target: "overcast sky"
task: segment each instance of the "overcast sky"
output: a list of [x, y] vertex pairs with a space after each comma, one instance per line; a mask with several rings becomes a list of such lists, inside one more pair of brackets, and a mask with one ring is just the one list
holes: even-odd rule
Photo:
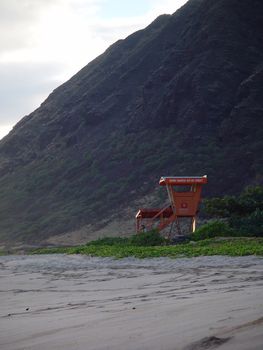
[[58, 86], [67, 80], [89, 62], [104, 51], [112, 43], [150, 24], [158, 15], [166, 13], [173, 13], [187, 1], [184, 0], [35, 0], [0, 0], [0, 139], [25, 115], [28, 114], [38, 107], [43, 100]]

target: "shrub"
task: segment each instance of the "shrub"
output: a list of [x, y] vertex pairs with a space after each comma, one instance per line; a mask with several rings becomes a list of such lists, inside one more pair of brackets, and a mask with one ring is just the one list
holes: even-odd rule
[[228, 225], [229, 224], [223, 221], [215, 220], [205, 224], [199, 228], [192, 234], [191, 239], [196, 240], [209, 239], [207, 238], [219, 237], [236, 236], [237, 232]]
[[249, 186], [238, 196], [225, 196], [221, 198], [214, 198], [205, 200], [204, 205], [206, 213], [213, 217], [219, 217], [227, 219], [228, 227], [226, 234], [231, 231], [237, 233], [241, 236], [263, 236], [263, 186]]
[[229, 225], [241, 233], [239, 234], [250, 236], [263, 236], [263, 211], [258, 209], [257, 209], [249, 215], [248, 216], [240, 217], [231, 217], [229, 221]]
[[166, 241], [166, 239], [160, 235], [160, 233], [156, 230], [150, 230], [152, 231], [144, 232], [140, 233], [132, 236], [130, 239], [130, 243], [131, 245], [140, 246], [156, 246], [164, 244]]
[[145, 232], [138, 234], [136, 234], [128, 238], [129, 237], [106, 237], [100, 238], [97, 240], [89, 242], [85, 245], [90, 246], [143, 246], [156, 246], [164, 244], [167, 240], [161, 236], [159, 232], [156, 230], [150, 230], [152, 231]]
[[126, 245], [129, 243], [129, 239], [128, 238], [120, 237], [104, 237], [97, 240], [89, 242], [85, 245], [91, 245], [102, 246], [106, 245], [110, 246], [117, 245]]
[[241, 216], [252, 214], [256, 209], [263, 210], [263, 186], [250, 186], [245, 189], [239, 196], [225, 196], [221, 198], [216, 198], [208, 199], [204, 200], [204, 205], [206, 213], [212, 216], [222, 217]]

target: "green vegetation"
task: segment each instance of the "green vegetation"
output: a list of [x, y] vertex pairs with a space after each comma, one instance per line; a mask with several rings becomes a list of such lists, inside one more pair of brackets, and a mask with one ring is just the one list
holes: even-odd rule
[[248, 187], [238, 196], [226, 196], [219, 198], [208, 199], [204, 201], [204, 209], [209, 216], [224, 219], [224, 222], [216, 220], [209, 223], [199, 228], [195, 234], [195, 237], [201, 239], [219, 236], [254, 236], [263, 237], [263, 186], [255, 186], [253, 187]]
[[118, 258], [122, 258], [132, 256], [139, 258], [166, 257], [176, 258], [179, 257], [190, 257], [208, 255], [228, 255], [233, 256], [256, 255], [263, 255], [263, 237], [258, 237], [263, 235], [263, 188], [259, 186], [246, 188], [238, 197], [230, 196], [226, 196], [222, 198], [214, 198], [205, 201], [205, 211], [212, 217], [219, 218], [211, 221], [197, 229], [195, 233], [190, 237], [190, 241], [175, 245], [171, 245], [171, 243], [154, 230], [129, 237], [105, 237], [88, 243], [82, 246], [66, 248], [51, 248], [35, 250], [33, 253], [49, 254], [54, 253], [82, 254], [105, 257], [112, 256]]
[[87, 246], [128, 246], [126, 245], [135, 246], [156, 246], [161, 245], [167, 243], [167, 240], [163, 237], [160, 234], [157, 230], [153, 230], [139, 234], [133, 235], [129, 237], [104, 237], [94, 241], [87, 243]]
[[192, 234], [191, 239], [195, 240], [196, 241], [217, 237], [233, 237], [237, 235], [235, 231], [230, 227], [229, 227], [228, 223], [223, 221], [217, 220], [213, 220], [203, 225], [199, 228]]
[[61, 253], [72, 254], [83, 254], [93, 256], [123, 258], [132, 256], [138, 258], [170, 257], [170, 258], [202, 256], [221, 255], [237, 256], [254, 255], [263, 255], [263, 238], [231, 238], [227, 239], [217, 238], [195, 242], [193, 241], [186, 243], [175, 245], [151, 246], [137, 246], [129, 244], [124, 244], [123, 241], [114, 243], [111, 241], [107, 244], [108, 239], [91, 242], [89, 244], [76, 247], [64, 248], [45, 248], [34, 250], [33, 254], [57, 254]]
[[88, 243], [82, 246], [66, 248], [51, 248], [35, 250], [33, 253], [47, 254], [52, 253], [82, 254], [105, 257], [112, 256], [118, 258], [122, 258], [132, 256], [140, 258], [164, 257], [189, 257], [207, 255], [228, 255], [232, 256], [255, 255], [263, 255], [263, 236], [263, 217], [263, 187], [258, 186], [246, 188], [239, 196], [227, 196], [220, 198], [209, 199], [205, 201], [205, 208], [206, 214], [217, 218], [198, 228], [195, 233], [191, 235], [190, 241], [175, 245], [171, 245], [171, 243], [154, 230], [129, 237], [105, 237]]
[[87, 244], [87, 245], [102, 246], [107, 245], [105, 246], [122, 245], [127, 245], [129, 242], [129, 238], [125, 237], [104, 237], [102, 238], [97, 239], [99, 240], [92, 241], [88, 243]]
[[157, 246], [168, 243], [166, 239], [160, 235], [161, 234], [157, 231], [153, 230], [151, 231], [145, 232], [131, 236], [131, 237], [129, 240], [130, 244], [134, 246], [145, 246], [143, 247], [152, 246]]
[[226, 217], [249, 215], [258, 210], [263, 211], [263, 186], [249, 186], [238, 196], [225, 196], [220, 198], [216, 198], [208, 199], [204, 200], [205, 205], [205, 209], [207, 213], [213, 216]]

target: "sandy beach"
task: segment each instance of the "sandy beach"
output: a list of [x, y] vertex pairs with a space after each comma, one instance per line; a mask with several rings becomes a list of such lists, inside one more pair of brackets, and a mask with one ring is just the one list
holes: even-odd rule
[[0, 257], [0, 350], [46, 350], [50, 349], [77, 350], [132, 350], [180, 350], [217, 349], [263, 350], [263, 259], [254, 257], [203, 257], [173, 260], [168, 258], [139, 260], [131, 258], [119, 260], [72, 255], [38, 255], [34, 256], [8, 256]]

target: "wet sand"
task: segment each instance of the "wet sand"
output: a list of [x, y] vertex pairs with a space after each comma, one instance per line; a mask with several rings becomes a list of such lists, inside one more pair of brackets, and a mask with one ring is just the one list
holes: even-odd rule
[[138, 260], [133, 258], [118, 260], [107, 258], [92, 258], [83, 256], [44, 255], [40, 256], [12, 256], [0, 257], [0, 350], [45, 350], [49, 349], [78, 350], [127, 350], [191, 350], [214, 349], [263, 350], [263, 259], [254, 257], [231, 258], [227, 257], [205, 257], [172, 260], [167, 258]]

